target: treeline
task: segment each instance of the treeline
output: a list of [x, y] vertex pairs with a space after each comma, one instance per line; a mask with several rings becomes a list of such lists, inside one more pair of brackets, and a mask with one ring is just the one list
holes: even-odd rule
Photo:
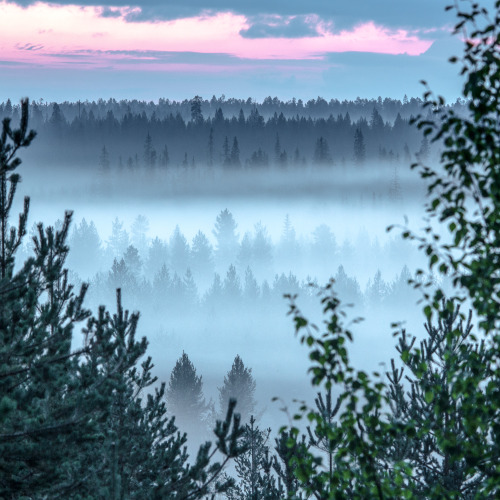
[[[229, 210], [225, 209], [216, 218], [212, 233], [215, 239], [215, 246], [205, 233], [199, 230], [190, 243], [178, 225], [168, 240], [148, 237], [149, 225], [148, 219], [141, 215], [137, 216], [129, 232], [118, 218], [113, 221], [111, 234], [107, 241], [103, 242], [94, 223], [83, 220], [75, 226], [69, 238], [71, 250], [68, 260], [69, 268], [91, 284], [89, 293], [94, 304], [109, 302], [116, 288], [122, 288], [135, 306], [156, 316], [161, 312], [204, 312], [214, 315], [238, 311], [244, 315], [256, 305], [261, 304], [259, 310], [272, 309], [271, 304], [283, 304], [283, 293], [296, 293], [313, 298], [308, 282], [327, 279], [326, 273], [336, 270], [337, 286], [349, 302], [375, 307], [384, 303], [396, 305], [410, 298], [411, 289], [405, 285], [410, 273], [406, 267], [395, 268], [397, 257], [403, 252], [408, 263], [412, 260], [412, 250], [400, 241], [391, 240], [383, 246], [374, 241], [365, 232], [360, 232], [354, 244], [348, 240], [338, 242], [331, 228], [324, 223], [313, 230], [310, 239], [298, 238], [289, 216], [285, 217], [282, 234], [274, 245], [265, 226], [258, 222], [253, 231], [238, 235], [237, 223]], [[356, 268], [359, 274], [372, 276], [364, 290], [355, 277], [348, 276], [343, 266]], [[373, 263], [382, 268], [390, 268], [394, 275], [384, 279]], [[309, 276], [296, 277], [300, 269], [307, 269]]]
[[[185, 167], [196, 165], [257, 168], [275, 164], [283, 167], [310, 164], [325, 165], [351, 163], [362, 164], [366, 161], [409, 161], [416, 153], [426, 159], [431, 152], [429, 143], [423, 140], [421, 132], [409, 124], [411, 116], [422, 111], [420, 99], [401, 102], [395, 99], [359, 100], [352, 102], [326, 101], [322, 98], [299, 105], [300, 101], [285, 103], [272, 99], [259, 104], [252, 101], [219, 100], [204, 101], [197, 96], [189, 101], [174, 103], [161, 100], [158, 104], [111, 100], [94, 103], [32, 103], [30, 107], [31, 120], [39, 135], [39, 140], [27, 154], [29, 158], [45, 164], [67, 166], [99, 166], [104, 170], [111, 168], [123, 169]], [[11, 117], [14, 124], [19, 118], [18, 108], [8, 101], [0, 105], [0, 117]], [[459, 114], [465, 110], [465, 103], [459, 100], [453, 107]]]

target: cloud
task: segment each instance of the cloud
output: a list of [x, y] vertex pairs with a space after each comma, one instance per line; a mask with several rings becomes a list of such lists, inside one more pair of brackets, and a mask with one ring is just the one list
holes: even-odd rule
[[[103, 7], [58, 6], [40, 3], [24, 9], [12, 4], [0, 3], [0, 30], [3, 46], [3, 59], [17, 60], [21, 57], [38, 65], [53, 53], [65, 54], [67, 62], [71, 60], [72, 54], [81, 54], [83, 50], [96, 51], [95, 64], [100, 67], [114, 52], [116, 58], [119, 51], [147, 51], [187, 53], [197, 52], [225, 54], [241, 59], [258, 60], [304, 59], [321, 60], [326, 53], [353, 51], [417, 55], [429, 49], [433, 41], [420, 39], [417, 32], [389, 28], [371, 21], [358, 24], [352, 28], [340, 30], [316, 16], [290, 17], [278, 16], [251, 18], [227, 12], [168, 21], [146, 22], [127, 22], [125, 17], [139, 10], [133, 7], [122, 7], [114, 11], [112, 16], [102, 16]], [[95, 36], [98, 32], [107, 36]], [[23, 40], [31, 40], [28, 45]]]
[[[204, 0], [133, 0], [80, 0], [79, 5], [108, 7], [101, 12], [105, 16], [115, 15], [114, 7], [139, 7], [126, 15], [130, 21], [145, 20], [168, 20], [207, 15], [212, 15], [218, 12], [231, 12], [249, 17], [265, 15], [289, 16], [307, 16], [313, 14], [328, 22], [334, 22], [337, 29], [351, 28], [361, 22], [371, 21], [393, 28], [430, 28], [453, 23], [455, 19], [454, 14], [444, 12], [444, 6], [450, 2], [433, 0], [353, 0], [345, 1], [323, 0], [289, 0], [285, 2], [281, 0]], [[51, 0], [52, 4], [74, 5], [76, 0]], [[23, 6], [36, 4], [39, 0], [17, 0], [18, 4]], [[485, 0], [485, 4], [493, 6], [494, 0]]]
[[39, 44], [26, 43], [24, 44], [16, 44], [16, 48], [19, 50], [26, 51], [37, 51], [43, 49], [44, 47], [43, 45]]
[[302, 16], [283, 16], [273, 15], [271, 16], [257, 16], [253, 19], [249, 19], [250, 27], [239, 31], [240, 35], [246, 38], [295, 38], [320, 36], [319, 28], [323, 24], [316, 15]]

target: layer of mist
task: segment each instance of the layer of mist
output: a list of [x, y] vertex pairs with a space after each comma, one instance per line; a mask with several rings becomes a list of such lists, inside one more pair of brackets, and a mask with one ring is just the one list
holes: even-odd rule
[[355, 168], [335, 168], [269, 169], [265, 171], [232, 171], [197, 167], [182, 171], [130, 172], [126, 171], [103, 174], [95, 169], [63, 170], [40, 165], [27, 167], [19, 190], [32, 196], [32, 209], [47, 225], [57, 223], [66, 208], [75, 210], [68, 262], [73, 282], [90, 282], [86, 303], [94, 311], [103, 303], [113, 312], [116, 288], [121, 288], [125, 308], [141, 311], [139, 334], [147, 336], [159, 379], [168, 381], [175, 362], [185, 351], [203, 377], [205, 398], [217, 402], [218, 390], [236, 354], [252, 369], [257, 385], [258, 414], [263, 424], [277, 429], [287, 418], [280, 411], [281, 403], [271, 403], [273, 395], [290, 404], [295, 399], [311, 401], [314, 395], [307, 373], [307, 351], [294, 336], [286, 294], [298, 295], [297, 303], [307, 316], [321, 325], [322, 316], [316, 287], [335, 277], [337, 290], [343, 302], [355, 305], [348, 309], [348, 318], [363, 316], [367, 320], [353, 327], [355, 338], [353, 351], [354, 362], [368, 369], [379, 369], [395, 355], [391, 323], [405, 320], [410, 332], [419, 335], [423, 330], [418, 294], [406, 284], [416, 267], [425, 264], [415, 246], [403, 241], [398, 230], [387, 234], [386, 227], [393, 222], [419, 229], [423, 194], [412, 171], [389, 163]]

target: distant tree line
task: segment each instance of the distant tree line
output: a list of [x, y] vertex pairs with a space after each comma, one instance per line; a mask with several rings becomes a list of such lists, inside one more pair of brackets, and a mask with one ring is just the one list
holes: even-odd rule
[[[238, 234], [236, 222], [231, 212], [225, 208], [216, 218], [213, 231], [215, 246], [203, 231], [199, 230], [190, 243], [177, 225], [169, 240], [148, 237], [149, 224], [147, 218], [141, 215], [136, 217], [129, 232], [117, 217], [112, 223], [112, 231], [107, 241], [103, 242], [94, 223], [83, 220], [75, 226], [69, 237], [72, 250], [67, 262], [71, 270], [90, 282], [90, 299], [97, 304], [110, 299], [116, 288], [122, 288], [130, 299], [143, 310], [155, 315], [169, 311], [204, 311], [210, 315], [226, 314], [228, 310], [239, 311], [244, 314], [256, 304], [282, 303], [282, 293], [297, 293], [314, 298], [307, 284], [318, 277], [323, 280], [323, 269], [336, 269], [337, 285], [349, 302], [376, 308], [382, 304], [397, 305], [410, 299], [411, 289], [405, 285], [410, 275], [407, 267], [401, 267], [389, 281], [371, 264], [360, 267], [359, 261], [366, 260], [357, 254], [356, 247], [362, 248], [362, 256], [371, 255], [370, 262], [386, 267], [402, 250], [401, 241], [391, 241], [383, 246], [371, 241], [368, 235], [361, 232], [354, 246], [347, 240], [340, 244], [329, 226], [322, 224], [315, 228], [309, 240], [297, 237], [289, 216], [285, 217], [282, 234], [278, 242], [273, 244], [264, 225], [260, 222], [255, 225], [254, 232], [246, 232], [242, 237]], [[353, 267], [372, 276], [364, 290], [356, 278], [348, 275], [343, 266]], [[298, 279], [295, 273], [304, 266], [310, 274], [308, 279]], [[406, 258], [412, 260], [411, 249], [405, 247]]]
[[[257, 168], [272, 165], [300, 167], [305, 164], [322, 165], [354, 163], [361, 165], [368, 161], [409, 161], [417, 153], [425, 160], [430, 152], [429, 144], [415, 127], [410, 127], [408, 120], [421, 109], [422, 100], [418, 99], [400, 101], [391, 99], [344, 101], [327, 101], [321, 98], [303, 103], [299, 100], [284, 103], [276, 99], [266, 99], [262, 102], [216, 99], [205, 101], [197, 96], [190, 100], [179, 103], [161, 100], [157, 104], [115, 100], [79, 103], [31, 103], [30, 108], [31, 121], [37, 130], [40, 139], [27, 153], [28, 158], [52, 165], [99, 167], [103, 170], [112, 169], [163, 169], [171, 167], [220, 166], [236, 169], [244, 167]], [[0, 117], [10, 117], [14, 125], [19, 119], [19, 109], [8, 101], [0, 104]], [[458, 100], [451, 108], [461, 114], [466, 103]]]

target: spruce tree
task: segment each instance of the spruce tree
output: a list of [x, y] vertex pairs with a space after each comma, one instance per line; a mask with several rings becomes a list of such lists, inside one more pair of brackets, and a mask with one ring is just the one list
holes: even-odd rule
[[243, 440], [247, 450], [235, 459], [236, 465], [236, 474], [239, 480], [236, 486], [228, 490], [227, 497], [230, 500], [282, 500], [284, 491], [280, 480], [276, 478], [273, 472], [273, 459], [269, 451], [268, 441], [271, 430], [270, 428], [262, 432], [256, 424], [255, 418], [251, 416], [249, 423], [245, 425]]
[[361, 165], [364, 163], [366, 156], [366, 151], [363, 134], [358, 127], [355, 132], [354, 139], [354, 159], [356, 164]]
[[224, 378], [223, 386], [218, 389], [219, 393], [219, 415], [223, 415], [225, 412], [230, 399], [236, 399], [237, 403], [236, 411], [241, 415], [241, 421], [244, 423], [248, 422], [255, 409], [256, 404], [255, 395], [256, 383], [252, 375], [252, 370], [246, 367], [238, 354], [234, 360], [231, 369]]
[[[467, 438], [467, 431], [462, 422], [462, 408], [465, 404], [464, 395], [453, 395], [453, 383], [449, 379], [449, 375], [458, 356], [466, 356], [480, 360], [485, 358], [484, 343], [473, 343], [472, 311], [470, 311], [467, 320], [461, 319], [460, 306], [450, 311], [444, 299], [441, 304], [441, 317], [434, 321], [428, 319], [424, 326], [427, 334], [420, 344], [418, 349], [414, 349], [415, 338], [408, 335], [403, 330], [397, 349], [400, 354], [413, 351], [414, 355], [409, 357], [403, 356], [404, 367], [410, 372], [405, 374], [403, 368], [397, 369], [392, 359], [392, 371], [387, 374], [390, 382], [389, 391], [393, 418], [398, 421], [405, 421], [415, 428], [418, 438], [408, 439], [401, 435], [392, 440], [389, 450], [394, 459], [405, 459], [411, 466], [417, 479], [413, 490], [421, 497], [426, 498], [446, 495], [449, 490], [458, 491], [463, 498], [474, 498], [479, 484], [484, 480], [484, 474], [476, 472], [471, 473], [465, 460], [441, 448], [439, 440], [444, 439], [459, 443]], [[485, 381], [489, 376], [485, 369], [482, 376]], [[482, 394], [482, 389], [478, 386], [477, 391]], [[444, 412], [440, 408], [447, 408]]]
[[208, 406], [205, 401], [203, 394], [203, 386], [202, 377], [197, 375], [195, 367], [185, 352], [183, 352], [182, 356], [178, 359], [172, 371], [166, 393], [167, 407], [170, 414], [176, 417], [177, 424], [181, 429], [189, 431], [199, 430], [204, 428]]

